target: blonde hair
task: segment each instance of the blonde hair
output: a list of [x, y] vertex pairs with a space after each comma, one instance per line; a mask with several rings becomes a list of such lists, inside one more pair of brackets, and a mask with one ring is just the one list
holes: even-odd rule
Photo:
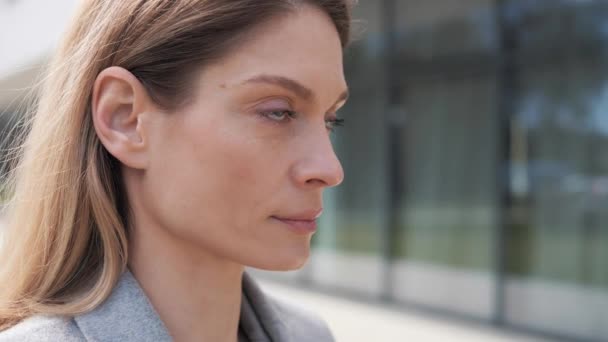
[[12, 170], [10, 191], [13, 195], [9, 204], [8, 228], [4, 235], [0, 263], [0, 331], [5, 329], [34, 314], [76, 315], [92, 310], [107, 298], [127, 265], [129, 212], [126, 196], [120, 175], [120, 164], [106, 151], [96, 135], [92, 123], [90, 103], [91, 91], [97, 75], [105, 68], [115, 65], [127, 69], [139, 79], [156, 102], [166, 108], [173, 108], [187, 102], [191, 71], [222, 57], [254, 26], [275, 15], [294, 10], [296, 4], [304, 2], [316, 5], [332, 18], [344, 46], [349, 40], [350, 6], [345, 0], [231, 0], [128, 0], [122, 1], [84, 0], [48, 69], [35, 110], [23, 118], [27, 123], [18, 165]]

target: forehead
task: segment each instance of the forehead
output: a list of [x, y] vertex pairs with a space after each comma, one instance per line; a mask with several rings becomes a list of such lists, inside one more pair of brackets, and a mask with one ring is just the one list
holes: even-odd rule
[[[247, 35], [246, 39], [228, 55], [216, 64], [204, 71], [205, 82], [221, 81], [225, 85], [234, 85], [260, 74], [278, 74], [298, 81], [313, 89], [321, 87], [342, 90], [346, 88], [343, 71], [341, 41], [334, 25], [328, 15], [315, 7], [308, 5], [303, 5], [293, 12], [283, 14], [261, 25]], [[325, 90], [316, 89], [320, 92]]]

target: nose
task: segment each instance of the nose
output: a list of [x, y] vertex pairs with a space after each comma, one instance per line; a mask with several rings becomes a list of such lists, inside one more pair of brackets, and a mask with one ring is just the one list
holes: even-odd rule
[[296, 182], [299, 186], [308, 188], [313, 187], [333, 187], [339, 185], [344, 180], [344, 172], [341, 164], [335, 153], [329, 136], [326, 132], [321, 136], [310, 137], [302, 142], [302, 148], [299, 157], [293, 166], [292, 171], [293, 176]]

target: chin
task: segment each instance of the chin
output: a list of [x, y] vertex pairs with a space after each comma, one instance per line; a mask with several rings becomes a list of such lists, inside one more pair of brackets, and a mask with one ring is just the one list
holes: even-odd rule
[[276, 253], [271, 254], [273, 255], [266, 254], [266, 258], [255, 263], [251, 264], [247, 266], [269, 271], [294, 271], [303, 267], [308, 261], [310, 254], [310, 248], [306, 248], [305, 250], [295, 251], [296, 250], [283, 251]]

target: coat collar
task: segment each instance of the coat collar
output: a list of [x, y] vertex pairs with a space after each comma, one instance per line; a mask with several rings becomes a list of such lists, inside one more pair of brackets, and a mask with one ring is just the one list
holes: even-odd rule
[[74, 320], [88, 341], [170, 341], [171, 339], [166, 328], [136, 280], [130, 272], [126, 271], [121, 277], [108, 299], [91, 312], [75, 317]]
[[[130, 272], [126, 271], [122, 276], [107, 300], [91, 312], [75, 317], [75, 321], [87, 340], [94, 341], [170, 341], [171, 338], [166, 328], [137, 281]], [[273, 341], [289, 341], [288, 330], [282, 317], [278, 314], [273, 302], [269, 301], [255, 282], [248, 274], [244, 272], [243, 279], [243, 292], [239, 330], [239, 341], [254, 341], [258, 342]]]

